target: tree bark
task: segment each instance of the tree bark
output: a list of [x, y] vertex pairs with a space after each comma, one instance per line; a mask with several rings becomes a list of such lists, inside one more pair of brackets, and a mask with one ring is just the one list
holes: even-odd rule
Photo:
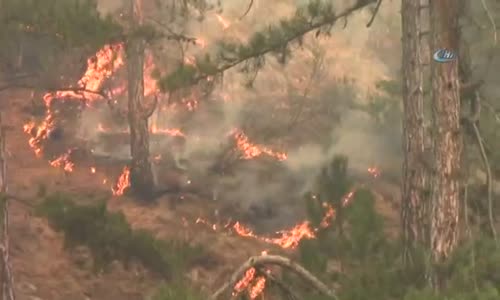
[[403, 130], [403, 148], [404, 152], [402, 198], [402, 217], [404, 248], [404, 257], [407, 262], [413, 260], [414, 252], [417, 248], [421, 248], [427, 240], [428, 214], [427, 210], [429, 195], [427, 191], [427, 170], [423, 163], [425, 146], [424, 134], [424, 107], [423, 84], [422, 45], [420, 37], [421, 27], [420, 0], [402, 0], [402, 10], [403, 77], [403, 105], [404, 109]]
[[154, 180], [150, 160], [148, 119], [150, 115], [144, 108], [144, 76], [143, 78], [145, 41], [138, 36], [137, 37], [134, 31], [141, 22], [141, 14], [138, 1], [134, 0], [130, 0], [131, 22], [132, 35], [127, 42], [126, 48], [127, 54], [128, 88], [128, 116], [130, 131], [130, 137], [131, 155], [132, 159], [130, 167], [130, 187], [132, 192], [141, 198], [152, 199], [154, 194]]
[[15, 300], [15, 296], [13, 286], [13, 280], [10, 265], [9, 228], [8, 201], [6, 193], [7, 193], [7, 161], [5, 139], [5, 132], [3, 126], [2, 119], [0, 113], [0, 204], [1, 208], [0, 210], [1, 218], [0, 248], [1, 252], [0, 267], [0, 293], [2, 296], [2, 300]]
[[[433, 265], [438, 266], [446, 261], [458, 244], [459, 222], [460, 187], [461, 177], [461, 162], [463, 146], [460, 125], [460, 87], [458, 67], [458, 59], [445, 63], [431, 62], [433, 133], [433, 143], [435, 163], [431, 200], [432, 205], [431, 214], [431, 256]], [[459, 27], [458, 21], [459, 17], [458, 0], [431, 0], [429, 5], [431, 28], [431, 49], [435, 50], [443, 48], [458, 52], [459, 46]], [[442, 287], [444, 280], [435, 267], [432, 276], [432, 281], [435, 288]]]

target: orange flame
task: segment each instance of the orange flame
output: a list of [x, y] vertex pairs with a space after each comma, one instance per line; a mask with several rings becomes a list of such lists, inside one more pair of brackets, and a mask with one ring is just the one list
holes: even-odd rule
[[58, 98], [69, 98], [81, 100], [88, 100], [92, 101], [102, 99], [102, 96], [98, 94], [106, 79], [110, 77], [121, 67], [124, 65], [124, 49], [123, 44], [117, 44], [113, 45], [106, 45], [101, 49], [92, 57], [87, 60], [87, 70], [78, 82], [78, 88], [82, 91], [57, 91], [52, 93], [48, 93], [43, 97], [47, 107], [49, 107], [53, 99]]
[[254, 279], [256, 271], [255, 268], [249, 268], [245, 273], [243, 277], [240, 281], [238, 281], [234, 287], [234, 290], [233, 295], [239, 294], [240, 293], [246, 289], [252, 281]]
[[243, 159], [251, 159], [259, 156], [265, 154], [269, 156], [273, 157], [281, 161], [286, 160], [287, 158], [287, 154], [282, 152], [277, 152], [272, 150], [265, 147], [256, 145], [250, 142], [249, 138], [245, 134], [244, 132], [238, 129], [234, 129], [231, 133], [236, 140], [236, 145], [239, 150], [243, 153], [242, 156]]
[[224, 30], [230, 27], [230, 25], [231, 25], [229, 21], [225, 20], [221, 15], [217, 14], [216, 13], [216, 17], [219, 22], [222, 26]]
[[66, 153], [62, 155], [56, 159], [51, 161], [49, 161], [49, 164], [54, 167], [60, 167], [66, 172], [73, 172], [74, 168], [74, 163], [70, 161], [70, 157], [72, 150], [71, 150]]
[[[335, 209], [326, 202], [322, 205], [327, 209], [320, 224], [320, 228], [311, 229], [309, 222], [305, 221], [293, 227], [292, 229], [280, 231], [281, 237], [277, 238], [272, 238], [260, 237], [256, 235], [248, 228], [237, 222], [233, 226], [234, 230], [241, 236], [248, 237], [252, 237], [268, 243], [276, 244], [283, 248], [295, 249], [303, 238], [311, 239], [316, 237], [315, 233], [321, 228], [326, 228], [330, 226], [335, 214]], [[240, 293], [245, 290], [248, 290], [250, 299], [255, 299], [264, 292], [266, 282], [266, 278], [262, 276], [255, 277], [257, 271], [253, 268], [249, 268], [246, 272], [242, 279], [235, 284], [233, 295]], [[355, 191], [350, 191], [344, 198], [342, 202], [343, 206], [348, 205], [352, 199]], [[267, 255], [267, 251], [263, 251], [261, 255]], [[266, 272], [270, 272], [268, 269]]]
[[255, 299], [260, 295], [262, 294], [265, 288], [266, 284], [266, 278], [262, 276], [256, 277], [254, 285], [250, 287], [249, 293], [250, 299]]
[[130, 185], [130, 171], [129, 167], [124, 167], [124, 168], [117, 182], [113, 188], [112, 186], [112, 192], [114, 196], [119, 196], [123, 195], [125, 191]]
[[378, 178], [381, 174], [381, 171], [376, 167], [370, 167], [367, 169], [368, 173], [370, 173], [374, 178]]
[[164, 134], [172, 136], [185, 137], [185, 134], [178, 128], [167, 128], [161, 129], [163, 128], [159, 128], [155, 125], [152, 125], [150, 129], [150, 132], [156, 134]]

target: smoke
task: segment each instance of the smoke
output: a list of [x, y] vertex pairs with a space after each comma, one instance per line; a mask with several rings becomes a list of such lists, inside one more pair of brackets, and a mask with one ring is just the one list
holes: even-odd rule
[[97, 1], [97, 6], [98, 10], [101, 15], [110, 15], [116, 13], [122, 9], [126, 2], [123, 0], [101, 0]]
[[[371, 29], [365, 27], [372, 13], [366, 10], [350, 17], [344, 30], [340, 24], [335, 26], [330, 37], [306, 37], [303, 48], [294, 47], [293, 57], [285, 67], [269, 57], [250, 88], [244, 86], [248, 77], [237, 70], [229, 70], [224, 76], [224, 81], [208, 97], [196, 93], [197, 107], [191, 112], [170, 109], [156, 112], [150, 123], [160, 128], [180, 128], [186, 135], [186, 139], [178, 147], [179, 139], [153, 137], [152, 153], [171, 154], [177, 168], [181, 166], [194, 184], [213, 191], [221, 205], [230, 205], [256, 223], [270, 218], [274, 223], [265, 225], [272, 229], [295, 222], [303, 210], [302, 194], [311, 188], [321, 167], [338, 154], [347, 155], [353, 174], [365, 174], [368, 167], [374, 166], [393, 171], [400, 161], [400, 138], [381, 127], [365, 107], [379, 92], [376, 87], [377, 81], [390, 79], [399, 63], [399, 29], [395, 30], [394, 21], [398, 8], [395, 3], [384, 1], [377, 19]], [[255, 32], [294, 12], [295, 4], [307, 1], [256, 1], [247, 16], [240, 18], [249, 3], [245, 0], [222, 1], [222, 12], [208, 12], [203, 21], [195, 20], [184, 23], [184, 34], [202, 39], [204, 47], [188, 47], [184, 53], [187, 58], [214, 50], [214, 42], [222, 38], [245, 41]], [[263, 156], [252, 160], [235, 162], [227, 158], [229, 167], [224, 173], [213, 173], [213, 167], [227, 156], [236, 155], [227, 149], [234, 149], [234, 139], [228, 134], [235, 128], [243, 129], [253, 143], [288, 153], [287, 160], [280, 162]], [[84, 114], [81, 130], [91, 139], [98, 140], [97, 133], [91, 133], [90, 124], [96, 124], [103, 115]], [[166, 52], [154, 55], [164, 59], [160, 65], [172, 69], [182, 58], [172, 58], [172, 49], [177, 49], [175, 45], [165, 44]], [[121, 1], [102, 0], [99, 7], [104, 12], [113, 12], [120, 8]], [[339, 12], [351, 1], [337, 2]], [[155, 166], [156, 172], [168, 171], [162, 166]], [[113, 149], [112, 153], [122, 155], [121, 147], [114, 145], [121, 150]], [[158, 185], [163, 184], [157, 173]], [[385, 56], [378, 54], [383, 47]], [[400, 124], [391, 124], [398, 129]]]

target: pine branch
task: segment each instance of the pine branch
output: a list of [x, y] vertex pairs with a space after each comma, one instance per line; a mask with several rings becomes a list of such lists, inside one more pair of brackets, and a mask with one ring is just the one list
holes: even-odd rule
[[[196, 66], [186, 65], [182, 65], [175, 71], [166, 77], [161, 79], [159, 84], [162, 90], [170, 91], [196, 84], [204, 80], [220, 75], [226, 71], [243, 63], [248, 63], [253, 60], [257, 62], [257, 67], [261, 67], [263, 63], [262, 57], [267, 54], [272, 53], [280, 53], [285, 57], [288, 53], [287, 48], [290, 43], [297, 41], [301, 43], [304, 35], [315, 30], [320, 31], [323, 27], [331, 26], [338, 20], [344, 18], [361, 9], [369, 5], [377, 2], [377, 0], [358, 0], [355, 4], [340, 13], [335, 13], [331, 4], [325, 4], [321, 1], [314, 1], [307, 7], [298, 9], [294, 17], [280, 21], [280, 26], [270, 26], [267, 31], [254, 34], [249, 43], [245, 45], [223, 42], [220, 43], [221, 48], [215, 59], [207, 54], [204, 59], [198, 60]], [[222, 64], [213, 63], [218, 60], [222, 61]], [[248, 70], [248, 65], [243, 68]]]

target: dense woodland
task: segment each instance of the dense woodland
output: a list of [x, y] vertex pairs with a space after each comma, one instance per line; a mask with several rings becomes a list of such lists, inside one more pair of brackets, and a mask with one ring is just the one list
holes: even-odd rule
[[[221, 263], [225, 256], [191, 240], [161, 237], [135, 224], [127, 214], [108, 208], [117, 199], [105, 194], [91, 204], [84, 194], [49, 189], [42, 183], [34, 195], [22, 196], [11, 187], [11, 174], [17, 172], [9, 162], [8, 106], [0, 105], [0, 123], [4, 119], [0, 139], [0, 190], [2, 198], [2, 288], [4, 300], [25, 299], [17, 296], [15, 265], [9, 258], [20, 250], [10, 246], [20, 233], [9, 227], [9, 207], [21, 203], [30, 210], [30, 217], [47, 220], [50, 228], [64, 236], [64, 250], [72, 253], [83, 245], [91, 255], [93, 275], [109, 272], [117, 261], [131, 272], [138, 265], [152, 274], [153, 290], [137, 291], [142, 299], [167, 300], [235, 299], [444, 300], [500, 299], [499, 205], [500, 147], [499, 50], [497, 31], [500, 20], [500, 2], [492, 0], [471, 1], [459, 0], [367, 0], [345, 1], [328, 0], [282, 1], [290, 11], [281, 19], [258, 19], [266, 3], [251, 0], [238, 7], [238, 21], [253, 17], [254, 27], [246, 28], [247, 38], [227, 38], [224, 30], [213, 30], [205, 42], [193, 35], [193, 28], [209, 28], [204, 22], [216, 16], [224, 28], [228, 27], [221, 18], [228, 1], [188, 0], [109, 0], [0, 0], [0, 102], [24, 92], [32, 119], [45, 120], [45, 130], [30, 128], [30, 147], [44, 150], [66, 137], [61, 125], [46, 115], [64, 116], [64, 98], [81, 99], [81, 107], [94, 106], [107, 113], [103, 118], [126, 131], [125, 195], [132, 206], [152, 210], [166, 196], [173, 199], [187, 188], [163, 183], [157, 169], [197, 170], [202, 186], [216, 185], [206, 193], [200, 189], [192, 192], [208, 203], [231, 186], [223, 180], [242, 177], [245, 157], [234, 152], [245, 135], [257, 138], [260, 144], [302, 149], [302, 144], [315, 143], [321, 159], [305, 148], [298, 173], [287, 177], [280, 164], [286, 157], [266, 148], [260, 151], [275, 159], [263, 160], [251, 171], [259, 172], [249, 189], [242, 193], [228, 194], [233, 206], [250, 210], [249, 220], [276, 214], [289, 204], [273, 199], [283, 196], [294, 200], [310, 231], [285, 251], [270, 248], [226, 269], [223, 276], [207, 285], [187, 276], [195, 266], [209, 269]], [[156, 163], [157, 132], [150, 128], [158, 122], [164, 107], [188, 106], [184, 100], [194, 98], [206, 115], [184, 112], [167, 118], [183, 124], [182, 130], [197, 129], [227, 134], [215, 123], [227, 119], [229, 108], [211, 98], [237, 98], [240, 90], [255, 92], [255, 98], [238, 106], [236, 141], [224, 144], [221, 137], [201, 148], [187, 142], [190, 157], [173, 156], [167, 164]], [[387, 30], [386, 42], [395, 44], [399, 54], [389, 55], [378, 49], [369, 50], [392, 70], [362, 94], [363, 84], [346, 75], [334, 80], [326, 74], [325, 56], [342, 48], [320, 48], [342, 32], [352, 35], [353, 45], [359, 34], [382, 36], [373, 27]], [[385, 156], [398, 157], [391, 179], [399, 188], [394, 201], [397, 229], [390, 228], [380, 208], [376, 182], [367, 185], [354, 170], [362, 163], [350, 149], [369, 152], [368, 139], [384, 145], [397, 143], [393, 153], [383, 150]], [[91, 56], [110, 44], [125, 53], [110, 60], [124, 66], [124, 72], [105, 75], [106, 82], [96, 87], [79, 83]], [[370, 121], [362, 136], [352, 135], [360, 121], [346, 122], [353, 112], [365, 115]], [[444, 64], [431, 59], [435, 49], [452, 49], [459, 57]], [[238, 231], [238, 221], [233, 225], [238, 234], [285, 247], [281, 240], [261, 237], [251, 231]], [[266, 187], [279, 174], [292, 182], [289, 186]], [[349, 135], [357, 146], [343, 151], [335, 145]], [[124, 97], [115, 96], [113, 83], [122, 80]], [[298, 187], [298, 174], [308, 177], [308, 188]], [[237, 87], [225, 94], [220, 91], [229, 82]], [[66, 161], [61, 167], [67, 175], [74, 166]], [[173, 212], [184, 200], [169, 200]], [[265, 199], [256, 206], [245, 201], [253, 198]], [[215, 218], [226, 218], [222, 209], [217, 208]], [[337, 58], [335, 65], [354, 63]], [[112, 142], [111, 153], [117, 154], [118, 146]], [[357, 97], [369, 99], [362, 104], [353, 100]], [[119, 184], [112, 194], [122, 196]], [[382, 165], [380, 178], [387, 178]], [[292, 73], [300, 69], [310, 75]], [[149, 70], [151, 58], [156, 66]], [[329, 136], [337, 129], [339, 136]]]

